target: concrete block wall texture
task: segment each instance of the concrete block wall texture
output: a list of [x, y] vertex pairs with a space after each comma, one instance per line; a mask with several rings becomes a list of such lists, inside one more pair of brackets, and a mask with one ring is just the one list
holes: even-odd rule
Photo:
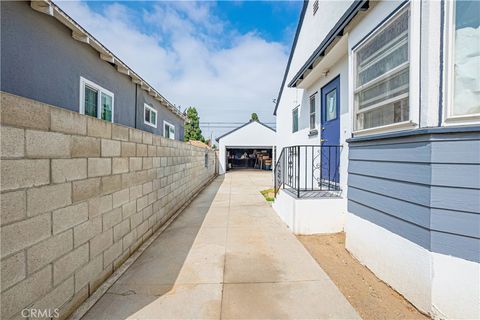
[[[21, 97], [1, 92], [1, 234], [1, 319], [21, 318], [23, 308], [59, 309], [60, 318], [65, 318], [90, 295], [157, 229], [203, 185], [216, 174], [215, 153], [175, 140], [171, 140], [146, 132], [103, 121]], [[205, 167], [205, 152], [208, 152], [208, 166]]]

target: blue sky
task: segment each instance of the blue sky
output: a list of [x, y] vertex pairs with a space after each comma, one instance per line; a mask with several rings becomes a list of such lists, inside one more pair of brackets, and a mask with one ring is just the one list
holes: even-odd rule
[[[277, 97], [302, 5], [302, 1], [198, 1], [126, 1], [88, 2], [80, 1], [64, 2], [56, 1], [58, 5], [172, 102], [182, 107], [195, 106], [199, 112], [202, 122], [247, 122], [252, 112], [256, 112], [262, 121], [274, 122], [272, 99]], [[204, 128], [204, 136], [214, 138], [224, 133], [228, 128]]]

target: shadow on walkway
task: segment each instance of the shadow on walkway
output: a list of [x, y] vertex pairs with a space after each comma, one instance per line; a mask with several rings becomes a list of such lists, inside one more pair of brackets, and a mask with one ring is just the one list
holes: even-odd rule
[[291, 319], [359, 319], [352, 307], [312, 257], [286, 226], [258, 191], [272, 187], [272, 173], [237, 171], [222, 176], [205, 189], [143, 254], [86, 315], [86, 319]]
[[[209, 252], [200, 253], [203, 244], [214, 241], [215, 237], [225, 238], [224, 228], [212, 228], [213, 232], [203, 232], [199, 239], [199, 230], [206, 224], [215, 227], [215, 221], [205, 221], [208, 214], [222, 209], [222, 199], [228, 200], [228, 190], [222, 186], [225, 177], [221, 176], [216, 179], [199, 194], [192, 202], [132, 265], [82, 319], [116, 319], [143, 318], [177, 318], [181, 314], [185, 314], [185, 300], [193, 304], [204, 304], [208, 310], [209, 294], [218, 290], [212, 290], [211, 286], [220, 286], [223, 269], [223, 261], [224, 247], [220, 251], [221, 261], [219, 279], [211, 279], [217, 283], [198, 284], [198, 278], [205, 272], [212, 273], [212, 265], [217, 262]], [[228, 202], [224, 202], [224, 209], [228, 209]], [[197, 246], [197, 250], [192, 253], [192, 246]], [[191, 313], [192, 318], [199, 316]]]

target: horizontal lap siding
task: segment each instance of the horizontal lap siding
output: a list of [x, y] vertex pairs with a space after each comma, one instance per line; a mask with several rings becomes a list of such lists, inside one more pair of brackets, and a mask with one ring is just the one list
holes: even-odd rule
[[387, 214], [383, 212], [356, 202], [349, 199], [348, 204], [348, 210], [351, 212], [364, 219], [374, 223], [411, 241], [427, 249], [430, 248], [429, 230], [420, 226]]
[[478, 133], [440, 134], [388, 139], [350, 144], [348, 186], [349, 212], [372, 222], [413, 242], [429, 250], [473, 261], [479, 261], [480, 243], [480, 142]]
[[349, 145], [352, 149], [349, 153], [350, 160], [384, 161], [393, 162], [413, 162], [430, 163], [430, 145], [426, 142], [411, 142], [413, 143], [389, 144], [372, 145], [363, 147], [357, 147], [353, 144]]
[[387, 178], [377, 178], [364, 175], [354, 174], [350, 174], [348, 181], [349, 186], [371, 192], [384, 195], [389, 198], [397, 199], [414, 203], [421, 205], [427, 206], [429, 205], [430, 189], [428, 185], [424, 185], [401, 181], [395, 180], [390, 180]]
[[447, 163], [449, 164], [432, 163], [431, 166], [433, 174], [431, 184], [437, 186], [446, 186], [453, 187], [478, 189], [478, 187], [480, 184], [480, 168], [478, 164], [457, 164]]
[[349, 192], [349, 200], [367, 206], [380, 212], [383, 214], [397, 218], [424, 228], [429, 229], [430, 225], [430, 207], [420, 205], [376, 193], [358, 189], [354, 187], [350, 187]]
[[478, 238], [474, 238], [441, 232], [431, 231], [431, 251], [447, 255], [455, 256], [459, 258], [476, 262], [480, 262], [480, 242]]
[[471, 237], [480, 238], [480, 226], [479, 215], [473, 213], [463, 212], [451, 210], [437, 209], [433, 208], [431, 211], [431, 229], [441, 232], [451, 233], [456, 234], [462, 234]]
[[396, 162], [390, 162], [368, 161], [364, 160], [360, 161], [356, 160], [350, 160], [348, 171], [351, 174], [356, 174], [388, 179], [400, 181], [404, 181], [429, 185], [431, 180], [429, 163], [418, 163]]
[[458, 141], [460, 140], [453, 140], [433, 141], [431, 149], [431, 163], [464, 164], [472, 164], [479, 165], [480, 145], [479, 135], [477, 132], [476, 137], [472, 136], [469, 140]]

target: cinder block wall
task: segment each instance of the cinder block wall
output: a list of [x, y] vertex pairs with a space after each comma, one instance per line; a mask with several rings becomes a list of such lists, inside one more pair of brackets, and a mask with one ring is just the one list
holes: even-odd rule
[[206, 150], [139, 130], [114, 124], [9, 94], [1, 93], [1, 319], [20, 318], [23, 308], [48, 309], [60, 308], [60, 318], [65, 318], [83, 301], [157, 229], [204, 184], [215, 175], [215, 156], [213, 151], [208, 152], [208, 166], [204, 167]]

